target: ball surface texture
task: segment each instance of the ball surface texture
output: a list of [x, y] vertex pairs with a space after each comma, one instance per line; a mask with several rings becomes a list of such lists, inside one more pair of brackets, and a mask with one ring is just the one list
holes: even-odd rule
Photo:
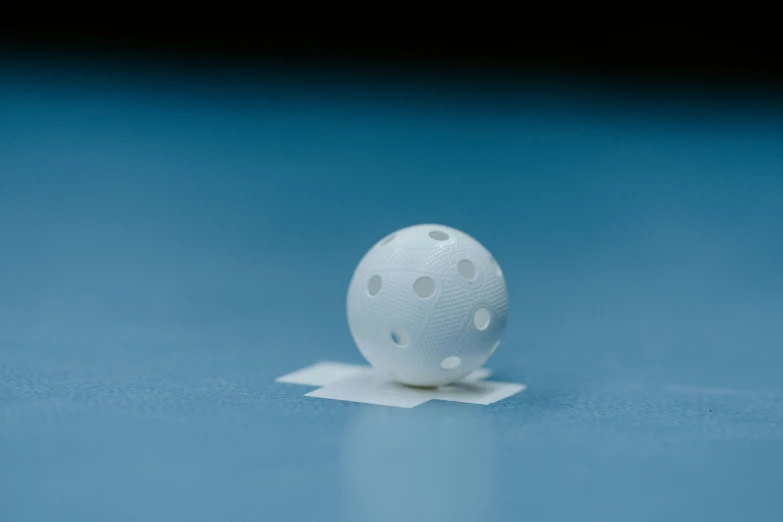
[[361, 353], [374, 367], [387, 372], [396, 380], [406, 384], [418, 386], [438, 386], [456, 381], [482, 366], [498, 347], [506, 325], [508, 310], [508, 296], [506, 284], [498, 263], [478, 241], [463, 232], [446, 226], [424, 224], [401, 229], [385, 237], [371, 248], [358, 264], [348, 289], [347, 312], [350, 331]]

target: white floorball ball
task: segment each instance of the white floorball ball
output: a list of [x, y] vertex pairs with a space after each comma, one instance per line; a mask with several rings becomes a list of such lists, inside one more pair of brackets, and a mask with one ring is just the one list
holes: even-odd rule
[[374, 367], [388, 372], [392, 378], [406, 384], [418, 386], [438, 386], [456, 381], [482, 366], [498, 347], [506, 325], [508, 309], [507, 287], [499, 265], [489, 252], [474, 238], [458, 230], [446, 226], [425, 224], [404, 228], [387, 236], [370, 249], [357, 266], [348, 290], [347, 311], [350, 330], [361, 353]]

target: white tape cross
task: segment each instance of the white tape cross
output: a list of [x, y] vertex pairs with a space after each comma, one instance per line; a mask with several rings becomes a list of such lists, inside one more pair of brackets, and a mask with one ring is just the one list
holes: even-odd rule
[[497, 382], [482, 380], [490, 376], [490, 370], [482, 368], [472, 373], [459, 382], [437, 388], [416, 388], [394, 382], [383, 373], [373, 369], [372, 367], [331, 362], [321, 362], [277, 378], [275, 382], [279, 382], [321, 387], [304, 395], [312, 397], [395, 407], [411, 408], [432, 400], [441, 400], [482, 405], [488, 405], [520, 392], [527, 388], [522, 384]]

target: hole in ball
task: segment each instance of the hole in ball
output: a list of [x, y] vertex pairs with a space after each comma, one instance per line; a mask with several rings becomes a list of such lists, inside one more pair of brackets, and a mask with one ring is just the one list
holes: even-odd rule
[[431, 277], [423, 276], [415, 280], [413, 287], [414, 291], [419, 298], [425, 299], [431, 297], [435, 292], [435, 282]]
[[473, 321], [474, 319], [474, 326], [479, 330], [485, 330], [489, 326], [490, 322], [490, 313], [488, 309], [484, 308], [480, 308], [475, 311]]
[[368, 280], [367, 290], [370, 296], [375, 296], [380, 292], [382, 285], [382, 279], [379, 275], [374, 275]]
[[441, 368], [445, 370], [449, 370], [454, 369], [460, 366], [461, 362], [460, 358], [456, 356], [451, 356], [444, 359], [440, 364]]
[[401, 347], [405, 347], [409, 346], [410, 342], [410, 335], [408, 331], [404, 329], [395, 329], [391, 334], [391, 339], [397, 346]]
[[445, 241], [449, 239], [449, 235], [442, 231], [436, 230], [434, 230], [429, 232], [429, 237], [430, 237], [435, 240], [440, 241]]
[[473, 262], [467, 259], [459, 260], [458, 266], [458, 270], [461, 276], [466, 279], [470, 281], [474, 280], [476, 277], [476, 268]]

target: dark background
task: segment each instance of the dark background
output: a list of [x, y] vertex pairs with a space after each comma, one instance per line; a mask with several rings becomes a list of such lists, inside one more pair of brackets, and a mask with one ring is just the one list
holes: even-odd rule
[[529, 80], [531, 76], [569, 76], [596, 82], [629, 84], [640, 88], [695, 87], [774, 93], [783, 92], [783, 64], [776, 51], [779, 46], [773, 33], [760, 29], [704, 32], [697, 27], [682, 25], [631, 25], [625, 30], [610, 30], [594, 25], [580, 31], [562, 29], [558, 32], [530, 32], [532, 21], [514, 30], [491, 27], [445, 36], [399, 30], [393, 38], [383, 38], [366, 29], [363, 35], [346, 36], [338, 27], [330, 30], [326, 24], [317, 31], [306, 29], [282, 38], [280, 28], [273, 30], [275, 23], [267, 21], [264, 25], [206, 30], [193, 28], [184, 23], [132, 29], [102, 26], [90, 29], [76, 28], [0, 29], [0, 51], [18, 56], [51, 59], [71, 58], [112, 62], [141, 62], [148, 66], [159, 64], [168, 68], [201, 67], [247, 71], [276, 68], [338, 72], [388, 73], [439, 76], [467, 76], [471, 81], [500, 79], [512, 82]]

